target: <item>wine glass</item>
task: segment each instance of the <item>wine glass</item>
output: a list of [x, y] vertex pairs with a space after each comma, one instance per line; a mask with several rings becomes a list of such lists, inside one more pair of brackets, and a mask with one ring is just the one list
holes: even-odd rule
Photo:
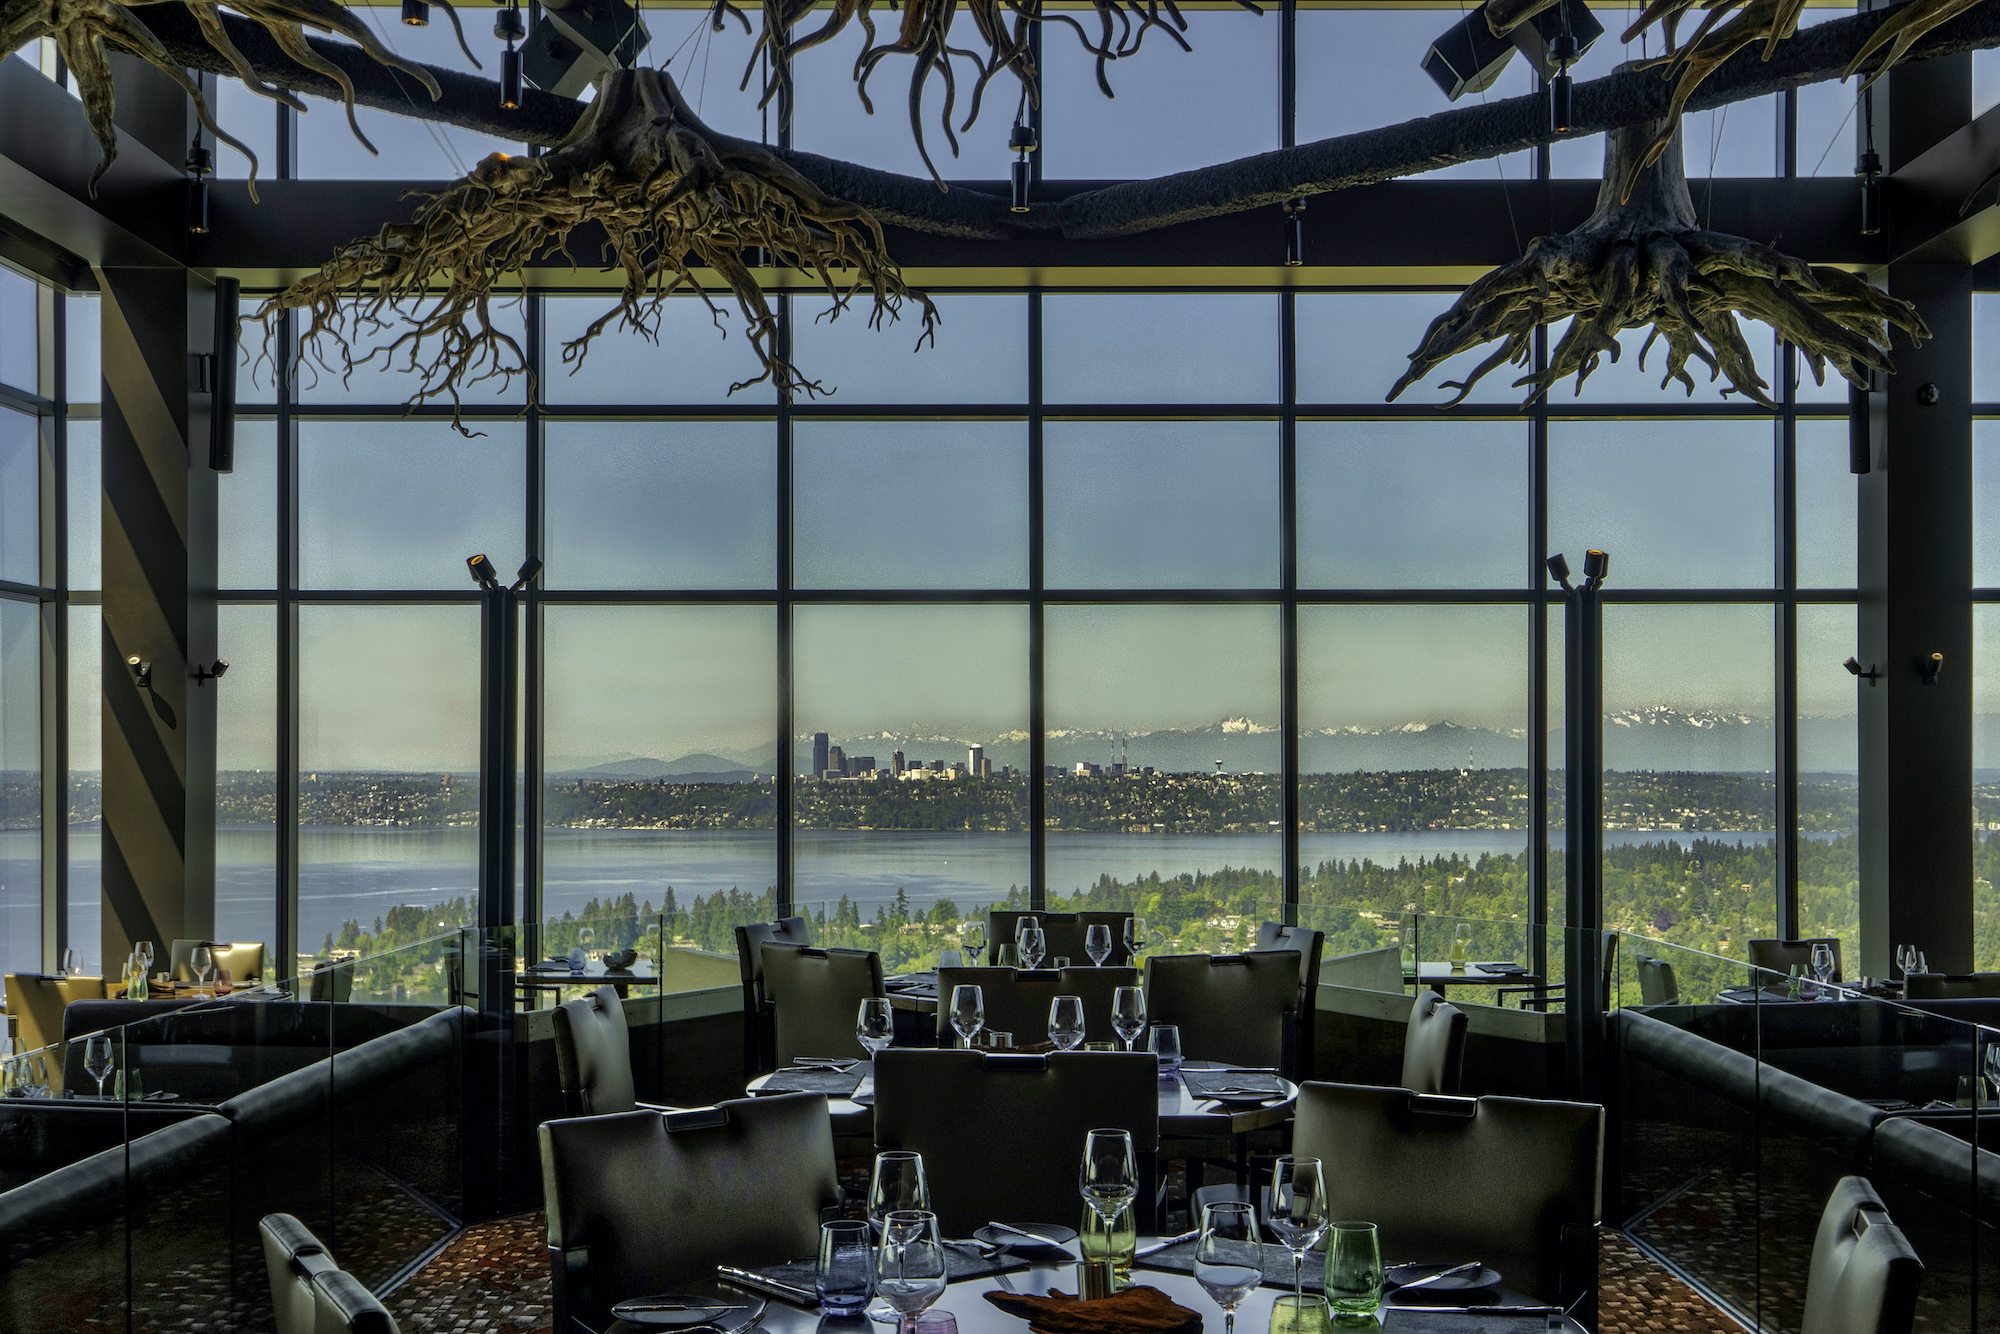
[[81, 956], [79, 950], [73, 947], [65, 949], [63, 957], [62, 967], [59, 976], [66, 977], [78, 974], [81, 970]]
[[1336, 1316], [1372, 1316], [1380, 1309], [1382, 1274], [1377, 1226], [1369, 1222], [1340, 1222], [1332, 1224], [1325, 1265], [1325, 1292]]
[[88, 1037], [85, 1044], [84, 1070], [96, 1080], [99, 1100], [104, 1098], [104, 1082], [113, 1068], [112, 1045], [109, 1035], [101, 1034]]
[[1303, 1305], [1302, 1273], [1305, 1254], [1318, 1244], [1330, 1224], [1322, 1167], [1317, 1157], [1289, 1156], [1277, 1158], [1263, 1204], [1266, 1223], [1293, 1255], [1296, 1298]]
[[966, 1048], [973, 1048], [977, 1035], [984, 1026], [983, 992], [979, 985], [962, 984], [954, 987], [951, 1003], [951, 1023]]
[[1123, 1041], [1126, 1051], [1131, 1051], [1135, 1040], [1146, 1024], [1145, 998], [1143, 988], [1135, 986], [1117, 988], [1113, 993], [1112, 1006], [1112, 1027]]
[[1154, 1023], [1149, 1034], [1149, 1049], [1155, 1054], [1161, 1073], [1171, 1074], [1179, 1068], [1183, 1060], [1177, 1025]]
[[1134, 916], [1126, 918], [1124, 926], [1124, 941], [1130, 958], [1136, 960], [1146, 944], [1148, 933], [1145, 919]]
[[1018, 938], [1020, 956], [1024, 967], [1030, 969], [1038, 967], [1044, 955], [1046, 946], [1045, 935], [1040, 926], [1029, 919]]
[[1102, 924], [1093, 924], [1087, 928], [1085, 944], [1086, 952], [1094, 966], [1102, 967], [1111, 952], [1112, 944], [1109, 926]]
[[944, 1292], [947, 1281], [945, 1252], [939, 1236], [936, 1215], [926, 1210], [895, 1210], [884, 1218], [878, 1252], [876, 1294], [898, 1315], [901, 1334], [912, 1334], [917, 1325], [916, 1317], [931, 1307]]
[[1085, 1022], [1082, 998], [1076, 996], [1058, 995], [1052, 999], [1048, 1022], [1048, 1038], [1061, 1051], [1070, 1051], [1081, 1045], [1085, 1037]]
[[893, 1016], [888, 998], [866, 998], [860, 1003], [856, 1025], [856, 1036], [861, 1046], [866, 1049], [871, 1060], [879, 1051], [893, 1045]]
[[1450, 953], [1450, 962], [1456, 967], [1461, 967], [1469, 960], [1472, 941], [1472, 928], [1470, 922], [1460, 922], [1455, 931]]
[[889, 1214], [899, 1210], [929, 1210], [930, 1196], [921, 1154], [913, 1151], [880, 1151], [875, 1157], [871, 1174], [867, 1205], [868, 1218], [878, 1229]]
[[155, 960], [155, 951], [153, 942], [146, 940], [136, 941], [135, 952], [140, 958], [149, 976]]
[[1085, 1201], [1109, 1229], [1137, 1196], [1138, 1178], [1130, 1132], [1120, 1129], [1095, 1129], [1088, 1132], [1079, 1174], [1079, 1187]]
[[986, 929], [983, 923], [976, 920], [968, 920], [963, 925], [961, 931], [962, 946], [975, 967], [986, 944]]
[[1233, 1334], [1236, 1306], [1256, 1288], [1263, 1278], [1261, 1245], [1257, 1239], [1255, 1217], [1251, 1206], [1238, 1200], [1211, 1204], [1204, 1208], [1194, 1267], [1196, 1280], [1225, 1313], [1225, 1334]]
[[1915, 960], [1915, 973], [1922, 975], [1929, 975], [1930, 971], [1926, 957], [1920, 949], [1912, 947]]
[[1834, 967], [1834, 953], [1832, 947], [1825, 943], [1817, 943], [1812, 947], [1811, 958], [1813, 971], [1823, 993], [1829, 987]]
[[194, 948], [190, 956], [190, 968], [194, 972], [198, 986], [205, 990], [214, 965], [212, 950], [206, 945], [199, 945]]
[[1022, 940], [1025, 934], [1030, 928], [1039, 929], [1040, 925], [1039, 919], [1033, 916], [1025, 915], [1016, 920], [1014, 941], [1017, 953], [1019, 952]]

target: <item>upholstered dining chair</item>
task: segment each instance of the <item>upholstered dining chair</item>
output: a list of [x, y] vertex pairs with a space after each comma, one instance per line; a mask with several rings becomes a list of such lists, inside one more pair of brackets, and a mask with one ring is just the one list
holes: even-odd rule
[[[1310, 1079], [1313, 1075], [1316, 1044], [1316, 1018], [1324, 945], [1324, 933], [1305, 927], [1267, 921], [1260, 923], [1254, 952], [1297, 950], [1301, 957], [1300, 994], [1299, 1006], [1290, 1024], [1290, 1054], [1285, 1064], [1296, 1079]], [[1400, 966], [1398, 962], [1397, 975], [1400, 990]]]
[[348, 1002], [351, 997], [355, 969], [353, 960], [316, 966], [310, 973], [308, 999], [315, 1002], [341, 1003]]
[[1085, 966], [1090, 962], [1086, 947], [1087, 931], [1091, 925], [1105, 925], [1111, 934], [1111, 951], [1105, 961], [1106, 966], [1131, 966], [1130, 953], [1125, 944], [1126, 923], [1134, 916], [1131, 912], [1109, 911], [1084, 911], [1065, 913], [989, 909], [989, 950], [996, 952], [1001, 945], [1010, 945], [1015, 941], [1018, 922], [1025, 917], [1035, 917], [1044, 932], [1045, 952], [1041, 964], [1052, 967], [1058, 958], [1068, 958], [1073, 966]]
[[1178, 1026], [1183, 1056], [1190, 1060], [1217, 1061], [1247, 1066], [1281, 1068], [1285, 1060], [1285, 1026], [1300, 1004], [1301, 955], [1295, 950], [1213, 956], [1202, 954], [1152, 956], [1146, 960], [1145, 983], [1148, 1021]]
[[820, 1094], [792, 1094], [720, 1103], [717, 1107], [661, 1115], [645, 1112], [549, 1121], [539, 1131], [557, 1329], [603, 1328], [612, 1305], [627, 1298], [670, 1290], [678, 1283], [712, 1276], [719, 1262], [751, 1268], [816, 1254], [820, 1221], [839, 1209], [841, 1197], [826, 1099]]
[[1158, 1136], [1157, 1062], [1148, 1054], [1076, 1052], [1037, 1054], [890, 1048], [875, 1058], [875, 1132], [877, 1149], [921, 1152], [933, 1208], [946, 1235], [961, 1237], [988, 1221], [1070, 1223], [1078, 1217], [1077, 1168], [1089, 1130], [1114, 1127], [1130, 1132], [1141, 1181], [1133, 1216], [1141, 1234], [1151, 1231]]
[[1904, 998], [1909, 1000], [1985, 999], [2000, 998], [2000, 973], [1964, 974], [1911, 974], [1905, 980]]
[[800, 1056], [866, 1056], [854, 1033], [862, 999], [887, 996], [879, 955], [875, 952], [844, 949], [817, 949], [805, 946], [768, 943], [761, 946], [764, 994], [774, 1013], [774, 1061], [781, 1068]]
[[263, 978], [264, 946], [260, 943], [224, 943], [193, 939], [175, 939], [170, 944], [169, 965], [172, 978], [178, 982], [189, 982], [197, 980], [191, 962], [194, 949], [205, 944], [209, 947], [215, 968], [228, 970], [232, 985], [258, 981]]
[[1051, 1002], [1058, 995], [1077, 995], [1084, 1004], [1086, 1041], [1114, 1041], [1117, 1037], [1110, 1024], [1112, 997], [1117, 988], [1140, 985], [1139, 969], [1127, 967], [1085, 967], [1060, 970], [1019, 970], [1008, 967], [940, 967], [937, 971], [938, 1010], [937, 1015], [938, 1046], [948, 1048], [956, 1046], [959, 1038], [952, 1025], [951, 1003], [956, 985], [969, 984], [981, 986], [986, 1031], [1010, 1033], [1015, 1047], [1027, 1047], [1046, 1041]]
[[1415, 1093], [1456, 1095], [1460, 1090], [1468, 1017], [1430, 989], [1421, 989], [1413, 1004], [1406, 1028], [1401, 1086]]
[[761, 948], [766, 943], [811, 946], [810, 922], [804, 916], [792, 916], [768, 923], [750, 923], [734, 927], [743, 993], [744, 1023], [744, 1071], [746, 1078], [774, 1068], [772, 1016], [763, 987]]
[[1664, 960], [1650, 957], [1639, 957], [1635, 963], [1640, 987], [1642, 1005], [1647, 1006], [1679, 1004], [1679, 997], [1677, 979], [1673, 965]]
[[259, 1227], [273, 1303], [276, 1334], [399, 1334], [399, 1326], [384, 1306], [359, 1281], [341, 1269], [317, 1238], [296, 1218], [288, 1214], [269, 1214], [261, 1220]]
[[1924, 1267], [1900, 1229], [1893, 1224], [1876, 1191], [1865, 1178], [1850, 1175], [1837, 1183], [1821, 1216], [1812, 1254], [1800, 1334], [1910, 1334]]
[[[1833, 948], [1834, 966], [1829, 981], [1838, 982], [1842, 980], [1841, 941], [1833, 937], [1790, 939], [1753, 939], [1748, 942], [1750, 963], [1755, 968], [1785, 978], [1793, 966], [1799, 966], [1806, 977], [1813, 978], [1812, 955], [1815, 946], [1825, 944]], [[1760, 984], [1769, 985], [1773, 978], [1761, 977]]]
[[80, 1001], [100, 1001], [107, 998], [103, 977], [74, 976], [58, 979], [32, 974], [10, 974], [5, 977], [5, 1015], [13, 1020], [14, 1035], [26, 1052], [51, 1047], [60, 1049], [49, 1054], [48, 1069], [51, 1092], [61, 1097], [64, 1077], [63, 1067], [64, 1011], [69, 1004]]
[[1293, 1151], [1342, 1165], [1326, 1179], [1332, 1217], [1372, 1219], [1378, 1226], [1382, 1254], [1398, 1261], [1458, 1263], [1475, 1256], [1500, 1272], [1507, 1288], [1566, 1308], [1582, 1298], [1579, 1321], [1593, 1328], [1604, 1111], [1598, 1105], [1502, 1097], [1463, 1098], [1413, 1093], [1406, 1089], [1308, 1082], [1298, 1099]]
[[566, 1114], [574, 1117], [623, 1113], [642, 1108], [659, 1112], [670, 1109], [636, 1101], [628, 1032], [623, 1003], [613, 986], [603, 986], [586, 996], [558, 1005], [551, 1014], [558, 1074]]

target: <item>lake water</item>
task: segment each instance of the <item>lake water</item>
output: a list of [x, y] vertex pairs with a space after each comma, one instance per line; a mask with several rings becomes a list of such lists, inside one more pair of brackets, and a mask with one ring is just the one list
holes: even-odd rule
[[[868, 916], [901, 888], [917, 906], [950, 897], [961, 909], [1004, 898], [1009, 888], [1030, 882], [1027, 835], [801, 830], [794, 835], [795, 898], [800, 905], [829, 904], [846, 894]], [[548, 916], [580, 912], [588, 901], [631, 894], [658, 907], [671, 885], [680, 904], [734, 887], [756, 895], [775, 882], [775, 842], [771, 834], [746, 831], [600, 830], [550, 829], [545, 836], [544, 902]], [[476, 893], [477, 830], [311, 827], [300, 830], [300, 941], [310, 949], [351, 918], [368, 925], [398, 904], [430, 904]], [[1103, 873], [1125, 881], [1156, 871], [1163, 877], [1231, 867], [1278, 868], [1282, 859], [1280, 841], [1269, 835], [1136, 835], [1052, 834], [1048, 841], [1049, 885], [1062, 894], [1090, 886]], [[271, 933], [275, 835], [267, 827], [219, 831], [217, 883], [218, 938], [267, 939]], [[1300, 837], [1303, 863], [1367, 858], [1383, 864], [1449, 855], [1520, 854], [1527, 844], [1524, 832], [1498, 830], [1397, 833], [1309, 833]], [[35, 966], [39, 889], [32, 831], [0, 832], [0, 954], [9, 969]], [[95, 966], [101, 841], [97, 828], [71, 830], [71, 937]], [[1768, 843], [1770, 833], [1681, 834], [1606, 832], [1607, 845], [1702, 837], [1741, 843]]]

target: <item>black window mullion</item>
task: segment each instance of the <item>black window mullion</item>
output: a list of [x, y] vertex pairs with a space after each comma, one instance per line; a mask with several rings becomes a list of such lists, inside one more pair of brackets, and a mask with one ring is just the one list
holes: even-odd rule
[[1028, 461], [1029, 585], [1029, 755], [1030, 906], [1037, 911], [1046, 908], [1048, 889], [1046, 824], [1047, 762], [1044, 677], [1044, 460], [1042, 294], [1038, 289], [1028, 293], [1029, 417]]
[[[1548, 977], [1548, 937], [1550, 872], [1548, 701], [1549, 680], [1548, 599], [1545, 593], [1536, 596], [1530, 606], [1529, 634], [1528, 763], [1529, 847], [1528, 908], [1532, 974]], [[1547, 583], [1544, 561], [1548, 552], [1548, 416], [1545, 393], [1535, 399], [1530, 424], [1530, 454], [1528, 587], [1545, 591]], [[1535, 331], [1534, 357], [1538, 374], [1547, 367], [1548, 343], [1546, 326]], [[1546, 179], [1549, 153], [1545, 145], [1538, 152], [1539, 170]]]
[[[794, 905], [793, 829], [795, 784], [793, 694], [794, 665], [793, 616], [793, 422], [789, 400], [781, 393], [776, 412], [777, 545], [775, 567], [776, 591], [777, 714], [773, 825], [776, 836], [775, 916], [790, 916]], [[778, 300], [778, 353], [780, 365], [789, 365], [792, 357], [792, 298], [781, 294]], [[788, 129], [780, 137], [790, 139]]]
[[[1281, 339], [1281, 391], [1285, 408], [1280, 435], [1279, 537], [1281, 546], [1280, 696], [1282, 892], [1282, 921], [1297, 926], [1301, 895], [1299, 771], [1297, 519], [1297, 420], [1295, 410], [1297, 386], [1295, 296], [1287, 292], [1280, 297]], [[1286, 15], [1293, 14], [1292, 0], [1287, 0]]]
[[[278, 325], [274, 360], [277, 512], [275, 613], [278, 698], [274, 851], [276, 903], [274, 929], [278, 977], [293, 977], [302, 942], [299, 938], [299, 697], [298, 554], [297, 433], [292, 411], [292, 353], [295, 323], [289, 318]], [[280, 107], [282, 122], [289, 125], [289, 110]]]
[[[1797, 351], [1786, 343], [1778, 356], [1782, 411], [1777, 423], [1775, 482], [1777, 568], [1774, 572], [1781, 595], [1775, 612], [1775, 681], [1777, 742], [1774, 822], [1777, 860], [1775, 919], [1781, 939], [1799, 938], [1798, 831], [1797, 518]], [[1787, 93], [1787, 107], [1795, 107], [1795, 94]]]
[[[545, 658], [540, 590], [544, 580], [538, 578], [524, 587], [522, 599], [522, 693], [521, 756], [522, 789], [518, 808], [521, 833], [521, 912], [518, 920], [523, 930], [522, 957], [540, 959], [539, 926], [543, 919], [545, 751], [543, 695]], [[544, 431], [536, 396], [532, 395], [524, 417], [526, 449], [524, 547], [528, 560], [545, 560], [545, 464]], [[546, 383], [545, 313], [543, 297], [531, 296], [525, 302], [527, 357], [536, 384]]]
[[41, 967], [48, 972], [58, 966], [68, 942], [69, 706], [69, 617], [68, 520], [66, 296], [55, 292], [50, 301], [50, 377], [46, 387], [54, 408], [43, 424], [46, 477], [43, 492], [42, 582], [53, 594], [42, 603], [43, 671], [41, 694], [42, 720], [42, 894]]

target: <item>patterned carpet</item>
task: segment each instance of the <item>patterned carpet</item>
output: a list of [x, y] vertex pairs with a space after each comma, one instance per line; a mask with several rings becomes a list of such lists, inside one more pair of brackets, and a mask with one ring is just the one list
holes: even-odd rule
[[[386, 1301], [405, 1334], [537, 1334], [550, 1328], [549, 1284], [545, 1224], [537, 1211], [470, 1228]], [[1741, 1334], [1741, 1327], [1643, 1255], [1620, 1234], [1607, 1232], [1603, 1238], [1600, 1334]]]

